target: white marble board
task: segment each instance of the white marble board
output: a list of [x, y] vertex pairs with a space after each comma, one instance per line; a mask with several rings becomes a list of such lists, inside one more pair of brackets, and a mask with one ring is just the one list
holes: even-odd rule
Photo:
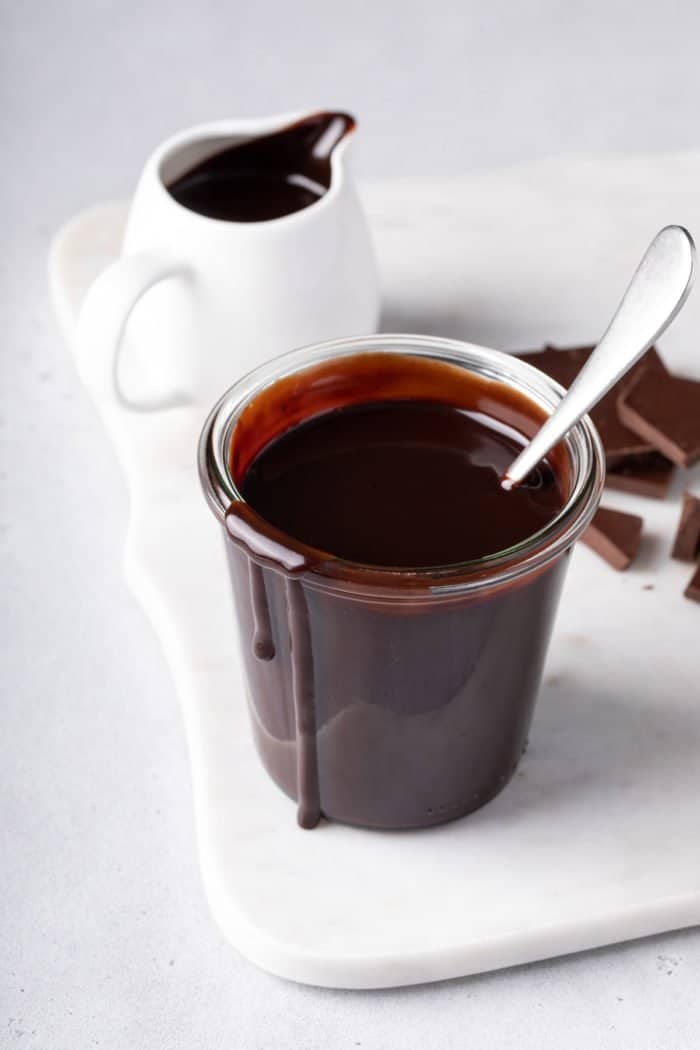
[[[436, 981], [700, 923], [700, 607], [681, 597], [690, 569], [668, 559], [684, 478], [680, 478], [664, 503], [609, 493], [606, 504], [643, 513], [646, 533], [639, 559], [626, 574], [616, 574], [582, 546], [572, 560], [527, 753], [513, 782], [496, 801], [461, 821], [423, 832], [377, 833], [325, 822], [311, 833], [296, 827], [294, 805], [267, 779], [254, 753], [247, 722], [221, 537], [198, 489], [194, 451], [207, 405], [138, 416], [97, 404], [128, 479], [132, 505], [124, 561], [127, 579], [161, 639], [181, 705], [191, 759], [201, 868], [213, 915], [230, 941], [259, 967], [297, 981], [352, 989]], [[631, 270], [656, 228], [674, 220], [700, 232], [700, 153], [676, 157], [560, 160], [451, 180], [404, 180], [366, 186], [364, 195], [377, 240], [384, 291], [384, 328], [456, 336], [506, 349], [595, 340], [621, 293]], [[77, 308], [89, 280], [118, 252], [126, 206], [99, 205], [68, 222], [53, 241], [49, 266], [54, 305], [69, 346]], [[669, 366], [700, 376], [700, 296], [697, 292], [661, 346]]]

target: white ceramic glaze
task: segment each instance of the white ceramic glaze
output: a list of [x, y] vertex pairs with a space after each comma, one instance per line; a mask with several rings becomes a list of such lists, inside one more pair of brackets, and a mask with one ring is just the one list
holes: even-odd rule
[[212, 401], [238, 377], [269, 358], [299, 345], [348, 334], [370, 333], [376, 329], [379, 304], [376, 271], [370, 233], [347, 166], [347, 150], [355, 132], [350, 132], [332, 151], [330, 188], [317, 202], [299, 212], [265, 222], [242, 223], [210, 219], [181, 206], [165, 187], [194, 164], [230, 144], [283, 128], [306, 114], [292, 113], [255, 121], [226, 121], [204, 124], [175, 135], [152, 152], [140, 177], [124, 232], [121, 254], [94, 282], [81, 311], [76, 339], [80, 373], [91, 388], [134, 408], [149, 409], [199, 399]]
[[[200, 864], [211, 910], [227, 939], [257, 965], [292, 980], [351, 989], [402, 985], [448, 978], [540, 959], [700, 922], [700, 699], [698, 695], [698, 606], [682, 598], [690, 567], [668, 558], [683, 484], [700, 485], [700, 464], [663, 502], [605, 493], [604, 503], [645, 516], [641, 556], [626, 573], [615, 573], [580, 543], [573, 554], [528, 747], [515, 778], [495, 801], [464, 820], [418, 833], [379, 833], [324, 823], [309, 833], [296, 827], [294, 804], [269, 781], [253, 748], [239, 669], [226, 564], [219, 528], [202, 499], [196, 474], [196, 443], [209, 404], [155, 414], [131, 414], [91, 393], [129, 481], [130, 515], [124, 562], [127, 580], [161, 640], [183, 716], [191, 765]], [[545, 340], [574, 343], [599, 336], [634, 261], [655, 229], [672, 217], [699, 228], [698, 161], [614, 159], [583, 162], [563, 160], [460, 180], [411, 180], [367, 187], [365, 196], [377, 243], [389, 325], [527, 348]], [[91, 279], [117, 252], [127, 208], [114, 204], [78, 215], [55, 239], [49, 263], [53, 301], [73, 352], [76, 310]], [[696, 339], [700, 302], [692, 297], [661, 347], [671, 367], [700, 376]], [[592, 284], [581, 291], [581, 268], [587, 268]]]

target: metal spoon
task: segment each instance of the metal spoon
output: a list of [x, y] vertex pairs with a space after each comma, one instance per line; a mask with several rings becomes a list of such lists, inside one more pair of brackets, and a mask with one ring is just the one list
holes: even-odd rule
[[616, 313], [593, 353], [556, 409], [513, 462], [502, 477], [502, 485], [509, 490], [524, 480], [552, 448], [608, 391], [636, 362], [667, 327], [682, 307], [690, 291], [694, 270], [695, 248], [692, 236], [681, 226], [667, 226], [656, 235], [638, 267]]

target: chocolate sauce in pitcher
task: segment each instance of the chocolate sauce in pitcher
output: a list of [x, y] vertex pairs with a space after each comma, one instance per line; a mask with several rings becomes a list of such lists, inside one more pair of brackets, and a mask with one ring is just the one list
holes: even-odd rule
[[168, 192], [183, 206], [202, 215], [219, 220], [250, 223], [281, 218], [306, 208], [320, 200], [331, 186], [331, 156], [336, 145], [356, 127], [353, 118], [343, 113], [321, 112], [294, 123], [276, 132], [235, 143], [205, 158], [168, 185]]

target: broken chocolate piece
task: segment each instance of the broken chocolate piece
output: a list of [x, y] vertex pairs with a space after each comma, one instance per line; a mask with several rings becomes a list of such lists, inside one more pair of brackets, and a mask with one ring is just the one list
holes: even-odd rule
[[688, 492], [684, 492], [681, 514], [672, 550], [672, 558], [683, 561], [694, 561], [700, 553], [700, 497]]
[[518, 356], [539, 369], [566, 388], [570, 387], [576, 377], [587, 361], [593, 351], [594, 347], [589, 345], [583, 346], [560, 348], [547, 344], [543, 349], [525, 353]]
[[666, 496], [675, 467], [672, 463], [656, 451], [637, 456], [629, 456], [616, 465], [607, 468], [605, 482], [607, 488], [631, 493], [651, 498], [662, 499]]
[[599, 507], [591, 523], [581, 538], [585, 544], [597, 553], [615, 569], [621, 571], [627, 568], [636, 555], [640, 544], [642, 528], [642, 517], [606, 508]]
[[700, 603], [700, 566], [699, 564], [694, 574], [684, 592], [685, 597]]
[[624, 423], [644, 440], [648, 440], [660, 452], [675, 463], [687, 467], [700, 460], [700, 381], [669, 375], [647, 372], [641, 374], [618, 398], [618, 408], [620, 416]]
[[[607, 467], [612, 468], [625, 461], [627, 457], [643, 455], [653, 450], [655, 446], [647, 440], [643, 439], [626, 427], [619, 417], [617, 407], [617, 399], [635, 379], [648, 372], [654, 375], [667, 374], [664, 364], [653, 346], [641, 359], [605, 396], [592, 410], [591, 417], [599, 432], [605, 450]], [[541, 351], [531, 352], [521, 355], [524, 360], [538, 368], [568, 389], [593, 352], [594, 346], [559, 348], [548, 345]]]

